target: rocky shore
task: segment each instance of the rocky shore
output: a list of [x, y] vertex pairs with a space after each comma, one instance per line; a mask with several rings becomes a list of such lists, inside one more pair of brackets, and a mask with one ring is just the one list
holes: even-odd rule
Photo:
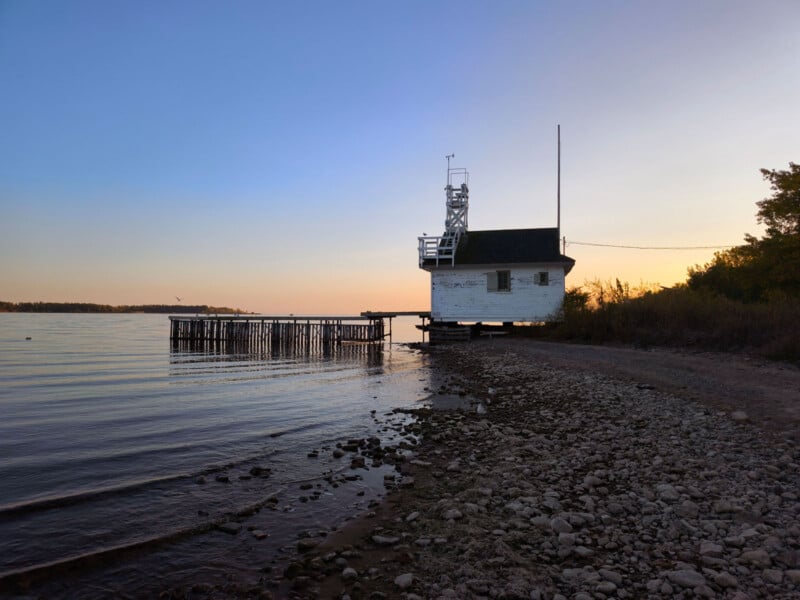
[[[415, 423], [405, 426], [411, 453], [396, 463], [396, 474], [385, 479], [392, 490], [384, 502], [320, 544], [302, 544], [298, 558], [272, 576], [272, 587], [264, 590], [262, 597], [319, 598], [485, 598], [573, 600], [616, 598], [800, 598], [800, 451], [792, 436], [757, 426], [746, 412], [722, 410], [704, 402], [665, 392], [647, 383], [617, 379], [587, 370], [557, 368], [525, 359], [510, 346], [479, 343], [431, 350], [437, 365], [451, 375], [439, 392], [474, 398], [471, 410], [449, 411], [417, 410]], [[375, 453], [371, 447], [346, 450], [364, 459], [353, 460], [353, 469], [369, 469]]]

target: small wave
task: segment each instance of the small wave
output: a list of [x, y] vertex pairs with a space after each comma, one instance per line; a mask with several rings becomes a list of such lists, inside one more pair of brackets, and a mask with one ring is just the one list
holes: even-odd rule
[[59, 508], [76, 504], [107, 496], [123, 494], [150, 486], [191, 477], [191, 475], [179, 474], [152, 478], [104, 488], [99, 488], [58, 496], [41, 498], [7, 505], [0, 506], [0, 519], [9, 516], [55, 508]]
[[233, 518], [247, 516], [269, 504], [276, 496], [286, 490], [285, 485], [274, 489], [262, 500], [232, 511], [227, 511], [224, 515], [196, 525], [177, 529], [156, 535], [134, 540], [124, 543], [83, 553], [0, 573], [0, 592], [26, 587], [37, 581], [45, 580], [68, 572], [72, 574], [78, 569], [89, 568], [99, 565], [110, 559], [114, 559], [133, 551], [138, 551], [170, 543], [183, 538], [208, 532]]
[[[5, 505], [0, 505], [0, 520], [22, 514], [57, 508], [61, 508], [106, 497], [128, 494], [135, 491], [166, 483], [183, 480], [193, 480], [199, 477], [216, 473], [252, 462], [261, 461], [277, 454], [277, 449], [267, 453], [244, 457], [242, 459], [221, 464], [210, 465], [190, 473], [181, 473], [123, 483], [119, 485], [98, 488], [57, 496], [46, 497]], [[305, 429], [301, 427], [291, 431]]]

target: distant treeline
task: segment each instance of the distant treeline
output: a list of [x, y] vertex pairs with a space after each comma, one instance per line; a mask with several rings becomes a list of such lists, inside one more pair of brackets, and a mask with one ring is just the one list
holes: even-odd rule
[[236, 314], [246, 312], [239, 309], [235, 309], [227, 307], [216, 307], [205, 305], [123, 305], [117, 306], [89, 303], [47, 302], [26, 302], [16, 303], [0, 301], [0, 312], [66, 313], [148, 313], [165, 314], [169, 313], [190, 314]]

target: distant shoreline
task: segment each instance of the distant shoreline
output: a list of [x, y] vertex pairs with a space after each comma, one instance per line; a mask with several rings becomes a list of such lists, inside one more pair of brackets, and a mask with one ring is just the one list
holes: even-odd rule
[[125, 314], [135, 313], [158, 314], [248, 314], [244, 310], [227, 307], [217, 307], [206, 305], [167, 305], [163, 304], [141, 305], [121, 305], [117, 306], [89, 303], [53, 302], [27, 302], [17, 303], [0, 301], [0, 313], [82, 313]]

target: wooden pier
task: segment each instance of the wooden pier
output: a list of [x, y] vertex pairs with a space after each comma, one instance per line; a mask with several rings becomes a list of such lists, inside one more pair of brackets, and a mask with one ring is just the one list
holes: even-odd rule
[[320, 348], [324, 349], [349, 343], [360, 344], [375, 344], [381, 342], [391, 334], [385, 330], [384, 317], [363, 316], [291, 316], [235, 315], [170, 316], [170, 338], [173, 348], [186, 349], [234, 349], [238, 351], [260, 351], [274, 349], [311, 351]]
[[317, 350], [326, 351], [344, 346], [380, 347], [385, 339], [392, 337], [392, 319], [399, 316], [419, 316], [424, 324], [431, 314], [425, 311], [366, 311], [357, 316], [314, 316], [216, 315], [170, 316], [170, 338], [173, 349], [183, 351], [250, 352], [311, 352]]

